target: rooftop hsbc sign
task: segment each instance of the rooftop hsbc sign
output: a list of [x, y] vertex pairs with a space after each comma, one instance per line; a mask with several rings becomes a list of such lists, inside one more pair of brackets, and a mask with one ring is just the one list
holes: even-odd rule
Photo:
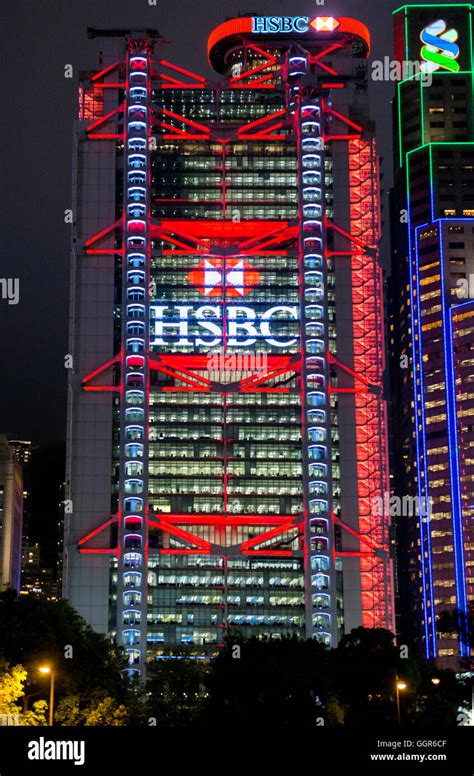
[[252, 32], [257, 33], [277, 33], [290, 32], [303, 33], [309, 31], [309, 17], [300, 16], [296, 17], [252, 17]]
[[288, 17], [290, 16], [280, 17], [271, 16], [273, 17], [252, 17], [252, 32], [264, 34], [275, 33], [305, 33], [312, 29], [318, 32], [325, 31], [329, 32], [335, 30], [339, 25], [338, 20], [333, 17], [317, 17], [312, 19], [306, 16]]

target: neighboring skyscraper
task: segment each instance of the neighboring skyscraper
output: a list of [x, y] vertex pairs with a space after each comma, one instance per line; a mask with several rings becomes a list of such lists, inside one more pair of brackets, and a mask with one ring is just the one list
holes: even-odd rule
[[31, 527], [31, 459], [33, 452], [38, 448], [34, 448], [31, 441], [14, 438], [10, 434], [6, 434], [9, 444], [14, 451], [16, 458], [22, 466], [23, 492], [23, 526], [22, 530], [23, 536], [23, 541], [27, 540]]
[[472, 5], [452, 4], [404, 6], [395, 12], [395, 60], [421, 61], [421, 73], [399, 83], [394, 115], [396, 124], [395, 185], [392, 198], [393, 267], [392, 338], [396, 481], [398, 494], [416, 494], [430, 505], [431, 516], [400, 518], [399, 530], [401, 594], [404, 602], [403, 625], [406, 635], [422, 640], [427, 657], [439, 657], [447, 664], [456, 664], [459, 657], [469, 656], [466, 629], [461, 621], [458, 638], [437, 632], [436, 617], [444, 610], [456, 608], [465, 615], [474, 598], [474, 419], [474, 360], [471, 353], [474, 340], [474, 144], [473, 117]]
[[20, 585], [22, 545], [23, 491], [22, 471], [13, 449], [9, 444], [5, 436], [0, 436], [0, 592], [10, 588], [20, 592]]
[[90, 37], [101, 37], [101, 70], [81, 79], [76, 164], [75, 228], [72, 272], [71, 349], [74, 359], [69, 398], [69, 433], [65, 531], [64, 595], [97, 630], [111, 632], [128, 650], [131, 670], [139, 670], [149, 656], [188, 643], [201, 652], [217, 649], [227, 628], [238, 627], [245, 636], [299, 634], [334, 646], [342, 634], [357, 626], [393, 628], [392, 571], [388, 540], [389, 520], [374, 504], [389, 492], [385, 401], [383, 396], [384, 334], [382, 281], [377, 248], [380, 235], [379, 166], [367, 97], [368, 30], [360, 21], [342, 17], [254, 17], [247, 15], [223, 23], [209, 36], [209, 62], [222, 77], [218, 85], [160, 57], [159, 36], [151, 31], [89, 31]]

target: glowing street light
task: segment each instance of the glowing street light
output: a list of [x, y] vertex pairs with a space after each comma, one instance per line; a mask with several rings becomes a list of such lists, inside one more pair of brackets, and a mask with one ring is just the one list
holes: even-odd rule
[[400, 680], [397, 675], [395, 684], [396, 690], [397, 717], [399, 727], [401, 723], [400, 710], [400, 693], [406, 690], [408, 686], [404, 680]]
[[50, 675], [50, 691], [49, 714], [49, 726], [53, 726], [54, 700], [54, 691], [55, 675], [54, 671], [51, 667], [47, 665], [43, 665], [38, 668], [39, 672], [43, 675]]

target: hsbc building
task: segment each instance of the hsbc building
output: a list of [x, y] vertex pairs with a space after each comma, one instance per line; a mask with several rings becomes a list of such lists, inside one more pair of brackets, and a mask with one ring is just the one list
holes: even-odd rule
[[197, 656], [217, 654], [226, 633], [274, 637], [295, 634], [335, 646], [342, 634], [357, 626], [393, 628], [393, 597], [388, 518], [372, 512], [372, 500], [389, 490], [385, 399], [383, 394], [384, 340], [382, 281], [378, 252], [380, 225], [378, 157], [365, 86], [371, 36], [364, 23], [345, 17], [253, 17], [247, 14], [220, 24], [209, 36], [207, 57], [221, 80], [212, 82], [162, 54], [157, 31], [88, 31], [100, 42], [102, 65], [80, 77], [80, 116], [76, 124], [75, 197], [77, 214], [72, 257], [71, 349], [75, 366], [69, 385], [67, 482], [73, 512], [65, 520], [64, 595], [95, 629], [108, 634], [127, 651], [130, 673], [145, 673], [147, 662], [187, 649]]

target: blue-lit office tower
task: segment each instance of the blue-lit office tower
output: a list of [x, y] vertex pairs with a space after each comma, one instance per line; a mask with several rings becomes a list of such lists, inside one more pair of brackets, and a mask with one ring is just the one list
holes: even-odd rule
[[[398, 84], [395, 105], [395, 183], [391, 204], [393, 248], [391, 334], [395, 492], [400, 496], [418, 496], [422, 514], [398, 518], [400, 596], [402, 604], [402, 633], [420, 644], [428, 657], [436, 657], [449, 666], [470, 655], [465, 620], [474, 597], [474, 414], [474, 360], [472, 356], [474, 329], [473, 275], [474, 271], [474, 162], [472, 37], [472, 5], [451, 3], [432, 6], [404, 6], [394, 13], [395, 59], [421, 63], [421, 71]], [[441, 632], [436, 621], [441, 612], [456, 609], [460, 611], [457, 634]]]

